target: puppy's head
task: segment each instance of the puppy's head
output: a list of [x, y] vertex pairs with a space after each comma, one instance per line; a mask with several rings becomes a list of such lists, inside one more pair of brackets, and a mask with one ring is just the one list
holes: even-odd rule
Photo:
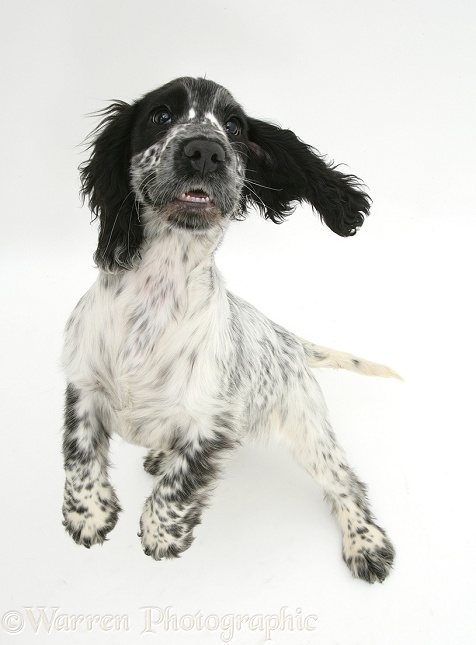
[[146, 95], [137, 105], [131, 137], [131, 179], [133, 190], [140, 203], [147, 206], [145, 217], [150, 225], [153, 219], [166, 220], [170, 225], [200, 233], [220, 224], [239, 212], [247, 159], [246, 132], [246, 116], [229, 92], [219, 85], [204, 79], [182, 78]]
[[317, 210], [326, 224], [337, 233], [345, 236], [354, 234], [368, 212], [370, 199], [361, 191], [356, 177], [338, 172], [291, 132], [249, 117], [226, 89], [210, 80], [187, 78], [178, 79], [148, 94], [132, 105], [118, 101], [105, 110], [103, 120], [94, 132], [91, 157], [81, 168], [83, 196], [88, 196], [91, 210], [100, 220], [99, 240], [94, 259], [103, 270], [112, 271], [131, 268], [140, 256], [143, 239], [166, 226], [200, 235], [214, 229], [219, 230], [232, 218], [239, 218], [250, 204], [256, 205], [266, 218], [279, 222], [289, 215], [297, 202], [307, 201]]

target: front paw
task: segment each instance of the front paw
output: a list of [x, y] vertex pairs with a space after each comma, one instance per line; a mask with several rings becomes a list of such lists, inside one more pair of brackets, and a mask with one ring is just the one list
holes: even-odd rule
[[149, 498], [146, 502], [144, 510], [140, 520], [140, 531], [138, 535], [141, 539], [143, 549], [146, 555], [150, 556], [156, 560], [160, 560], [164, 558], [178, 558], [182, 552], [189, 548], [193, 540], [192, 530], [185, 524], [180, 521], [176, 513], [171, 514], [175, 517], [170, 517], [165, 506], [159, 508], [157, 502], [153, 498]]
[[68, 479], [65, 486], [63, 509], [64, 520], [63, 525], [75, 542], [88, 548], [94, 544], [102, 544], [106, 539], [107, 534], [115, 527], [121, 508], [114, 490], [108, 482], [84, 482], [73, 485]]
[[370, 583], [383, 582], [390, 572], [395, 555], [393, 546], [383, 530], [371, 523], [361, 525], [344, 536], [343, 557], [353, 575]]

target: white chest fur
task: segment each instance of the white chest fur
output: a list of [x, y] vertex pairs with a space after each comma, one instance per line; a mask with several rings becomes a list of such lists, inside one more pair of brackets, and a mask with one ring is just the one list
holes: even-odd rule
[[158, 435], [173, 432], [175, 428], [207, 423], [205, 417], [219, 412], [220, 374], [217, 364], [225, 365], [230, 346], [227, 330], [227, 295], [210, 253], [211, 240], [204, 240], [200, 254], [195, 239], [193, 247], [187, 246], [187, 236], [171, 234], [145, 248], [139, 267], [118, 275], [102, 274], [74, 311], [67, 327], [64, 362], [69, 380], [101, 397], [101, 405], [112, 418], [114, 429], [127, 440], [147, 446], [156, 444]]

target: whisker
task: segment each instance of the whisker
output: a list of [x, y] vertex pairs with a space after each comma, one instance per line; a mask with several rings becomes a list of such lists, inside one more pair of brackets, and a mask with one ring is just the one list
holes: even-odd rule
[[105, 261], [106, 259], [106, 254], [109, 248], [112, 238], [113, 233], [119, 216], [121, 210], [124, 204], [130, 195], [133, 191], [130, 191], [126, 196], [121, 204], [118, 209], [112, 226], [111, 229], [107, 244], [103, 251], [102, 256]]
[[261, 204], [263, 208], [266, 212], [267, 209], [267, 207], [266, 205], [260, 196], [249, 186], [248, 187], [248, 188], [253, 194]]
[[282, 188], [276, 188], [269, 186], [267, 186], [251, 180], [249, 179], [245, 179], [244, 182], [246, 184], [252, 184], [269, 190], [273, 190], [278, 192], [282, 191]]
[[232, 148], [236, 147], [241, 146], [247, 151], [249, 151], [249, 148], [245, 143], [241, 142], [235, 142], [231, 141], [230, 144]]
[[[106, 255], [110, 245], [120, 212], [127, 200], [132, 194], [136, 192], [134, 189], [131, 189], [124, 198], [120, 206], [119, 207], [112, 226], [111, 229], [107, 244], [102, 253], [102, 256], [105, 261]], [[144, 178], [141, 182], [139, 186], [140, 189], [143, 189], [152, 182], [153, 178], [153, 172]], [[140, 220], [140, 215], [139, 211], [140, 203], [137, 194], [135, 194], [133, 205], [135, 208], [138, 219]], [[128, 227], [128, 240], [127, 251], [130, 247], [130, 238], [131, 220]]]
[[147, 175], [146, 176], [141, 182], [139, 186], [139, 190], [147, 190], [147, 189], [153, 182], [155, 178], [155, 172], [153, 171]]

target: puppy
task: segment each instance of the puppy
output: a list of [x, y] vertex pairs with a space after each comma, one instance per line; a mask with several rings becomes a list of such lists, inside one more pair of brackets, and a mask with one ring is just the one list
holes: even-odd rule
[[384, 531], [374, 521], [363, 486], [350, 467], [331, 429], [321, 390], [309, 368], [330, 366], [383, 376], [397, 376], [388, 368], [304, 341], [274, 323], [243, 300], [227, 291], [213, 258], [231, 220], [242, 218], [250, 205], [256, 206], [267, 219], [280, 223], [300, 201], [310, 202], [327, 226], [342, 237], [356, 234], [371, 205], [356, 176], [341, 173], [289, 131], [248, 116], [226, 89], [206, 79], [179, 78], [131, 103], [117, 102], [109, 107], [94, 134], [90, 159], [81, 168], [83, 192], [99, 222], [99, 239], [95, 259], [100, 271], [96, 282], [80, 301], [67, 323], [63, 361], [67, 382], [63, 449], [66, 477], [63, 512], [65, 528], [77, 543], [87, 547], [104, 541], [117, 522], [120, 506], [108, 476], [109, 437], [115, 432], [128, 441], [149, 449], [144, 465], [155, 481], [140, 520], [140, 535], [145, 553], [156, 559], [177, 557], [191, 545], [194, 532], [225, 459], [244, 438], [274, 437], [286, 443], [298, 461], [322, 487], [343, 532], [343, 557], [352, 574], [369, 582], [384, 581], [393, 563], [394, 550]]

